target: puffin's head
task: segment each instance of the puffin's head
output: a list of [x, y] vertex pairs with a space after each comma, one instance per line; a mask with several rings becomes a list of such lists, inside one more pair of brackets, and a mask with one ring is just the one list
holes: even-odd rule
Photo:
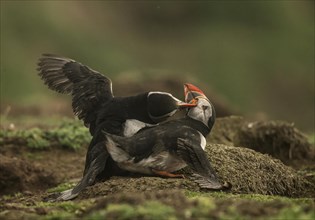
[[175, 97], [171, 94], [166, 92], [162, 92], [154, 91], [153, 92], [149, 92], [147, 98], [147, 105], [149, 117], [156, 123], [162, 122], [163, 121], [174, 114], [180, 109], [195, 107], [196, 103], [193, 102], [189, 103], [183, 102]]
[[211, 129], [215, 121], [215, 117], [216, 117], [214, 106], [212, 104], [202, 91], [197, 87], [191, 84], [187, 83], [184, 84], [185, 96], [185, 102], [187, 103], [196, 104], [196, 106], [192, 108], [189, 109], [187, 113], [188, 117], [194, 119], [203, 123], [209, 128]]

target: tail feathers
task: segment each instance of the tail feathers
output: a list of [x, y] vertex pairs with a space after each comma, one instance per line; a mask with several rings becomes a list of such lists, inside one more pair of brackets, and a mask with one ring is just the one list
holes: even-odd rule
[[73, 192], [72, 194], [73, 189], [68, 189], [70, 190], [63, 191], [59, 197], [58, 196], [57, 201], [64, 201], [71, 200], [77, 197], [79, 193], [74, 194]]
[[223, 184], [221, 184], [219, 180], [216, 178], [210, 177], [206, 177], [195, 173], [192, 177], [195, 182], [199, 184], [200, 187], [205, 189], [220, 190], [226, 190], [231, 188], [232, 186], [231, 184], [226, 182]]
[[106, 147], [104, 143], [105, 138], [101, 138], [100, 136], [102, 135], [97, 134], [97, 136], [94, 136], [88, 148], [86, 157], [84, 173], [83, 174], [84, 177], [86, 175], [94, 159], [98, 157], [102, 153], [107, 151]]
[[57, 201], [61, 201], [70, 200], [76, 198], [82, 190], [86, 188], [88, 186], [93, 185], [98, 174], [100, 174], [104, 169], [106, 164], [107, 158], [108, 160], [109, 154], [105, 151], [104, 151], [96, 157], [92, 162], [86, 173], [83, 177], [81, 181], [72, 189], [64, 191], [57, 199]]

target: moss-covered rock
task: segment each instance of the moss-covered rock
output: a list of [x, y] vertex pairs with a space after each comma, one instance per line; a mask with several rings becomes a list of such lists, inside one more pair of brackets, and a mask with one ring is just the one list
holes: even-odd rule
[[311, 192], [312, 195], [315, 195], [313, 185], [301, 176], [293, 169], [283, 164], [280, 160], [272, 158], [271, 156], [257, 152], [253, 150], [245, 148], [241, 148], [217, 144], [210, 144], [205, 148], [209, 159], [218, 173], [222, 180], [230, 182], [233, 185], [232, 192], [241, 193], [255, 193], [269, 195], [279, 195], [293, 197], [302, 196]]
[[294, 127], [294, 125], [286, 122], [280, 121], [269, 121], [265, 122], [252, 122], [243, 124], [236, 134], [233, 141], [235, 146], [244, 146], [252, 149], [259, 152], [266, 153], [280, 159], [284, 161], [295, 159], [304, 159], [309, 158], [313, 156], [311, 150], [311, 145], [308, 141], [307, 137]]
[[215, 143], [228, 145], [232, 145], [234, 144], [234, 140], [237, 133], [240, 129], [246, 122], [244, 118], [240, 116], [231, 116], [227, 117], [217, 118], [215, 122], [214, 126], [210, 134], [207, 138], [208, 143]]
[[289, 164], [291, 160], [297, 160], [314, 159], [314, 148], [312, 148], [306, 136], [290, 123], [281, 121], [270, 121], [262, 122], [264, 121], [250, 122], [241, 117], [235, 116], [230, 117], [218, 118], [212, 131], [208, 138], [207, 137], [209, 143], [213, 143], [231, 145], [238, 147], [242, 147], [249, 148], [262, 153], [270, 155], [283, 161], [284, 163]]

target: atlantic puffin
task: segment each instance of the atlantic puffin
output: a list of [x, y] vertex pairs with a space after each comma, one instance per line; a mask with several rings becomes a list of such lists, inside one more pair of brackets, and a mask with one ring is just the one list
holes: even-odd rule
[[113, 97], [112, 81], [104, 75], [76, 61], [71, 59], [50, 54], [43, 54], [38, 63], [38, 67], [39, 75], [46, 85], [51, 89], [60, 93], [69, 94], [72, 96], [72, 106], [74, 114], [78, 116], [90, 130], [92, 137], [100, 128], [110, 133], [121, 135], [130, 136], [138, 130], [129, 127], [129, 125], [136, 127], [143, 127], [147, 124], [155, 124], [163, 121], [174, 114], [178, 109], [195, 106], [188, 103], [183, 102], [176, 98], [171, 93], [156, 91], [145, 92], [134, 96], [122, 97]]
[[206, 137], [210, 132], [215, 120], [215, 111], [213, 106], [209, 100], [199, 88], [190, 84], [185, 84], [186, 98], [185, 102], [197, 100], [197, 106], [189, 109], [185, 118], [170, 121], [154, 127], [141, 130], [131, 137], [122, 137], [106, 133], [107, 139], [106, 148], [113, 160], [117, 163], [119, 167], [128, 171], [152, 175], [156, 174], [163, 176], [175, 177], [181, 175], [171, 173], [188, 166], [194, 171], [194, 177], [196, 182], [203, 188], [218, 190], [219, 189], [224, 189], [229, 187], [227, 183], [221, 184], [204, 151], [206, 144]]
[[60, 93], [70, 94], [72, 97], [72, 107], [75, 115], [77, 115], [89, 129], [92, 136], [93, 136], [86, 154], [86, 160], [84, 174], [86, 173], [90, 165], [98, 154], [99, 149], [92, 150], [101, 142], [104, 141], [104, 136], [101, 131], [122, 136], [131, 136], [139, 130], [147, 126], [152, 126], [167, 119], [169, 117], [176, 113], [179, 109], [192, 107], [196, 104], [182, 102], [171, 94], [166, 92], [155, 91], [145, 92], [134, 96], [124, 97], [114, 97], [112, 86], [112, 82], [109, 78], [85, 65], [71, 59], [50, 54], [43, 54], [38, 63], [39, 76], [49, 88]]
[[171, 173], [188, 166], [194, 171], [193, 178], [202, 188], [217, 190], [229, 189], [232, 186], [228, 183], [221, 184], [214, 170], [210, 164], [204, 151], [206, 145], [206, 141], [205, 137], [209, 134], [215, 121], [215, 111], [212, 104], [201, 90], [192, 84], [185, 84], [185, 102], [197, 105], [188, 110], [186, 117], [179, 119], [173, 120], [151, 127], [147, 127], [140, 129], [137, 133], [130, 137], [124, 137], [111, 134], [103, 130], [103, 135], [106, 139], [103, 143], [101, 142], [94, 148], [96, 157], [80, 182], [72, 189], [67, 190], [61, 193], [57, 200], [69, 200], [75, 198], [84, 188], [93, 184], [100, 170], [105, 170], [106, 163], [103, 159], [107, 160], [111, 159], [122, 169], [137, 173], [170, 177], [183, 177], [183, 174], [175, 174]]
[[[71, 59], [50, 54], [43, 54], [38, 63], [39, 76], [49, 88], [60, 93], [70, 94], [72, 97], [72, 107], [75, 115], [84, 122], [85, 126], [89, 127], [92, 138], [87, 151], [84, 171], [82, 181], [84, 188], [86, 184], [94, 183], [96, 179], [101, 180], [105, 178], [112, 169], [116, 167], [114, 161], [110, 158], [104, 143], [105, 138], [103, 131], [113, 134], [129, 137], [141, 129], [153, 126], [164, 121], [181, 109], [195, 107], [196, 103], [185, 103], [176, 98], [171, 93], [156, 91], [145, 92], [134, 96], [124, 97], [114, 97], [111, 80], [102, 74], [76, 61]], [[93, 173], [93, 182], [90, 178], [88, 182], [83, 181]], [[105, 164], [108, 169], [104, 172]]]
[[215, 121], [215, 110], [213, 105], [200, 89], [191, 84], [185, 84], [185, 101], [188, 102], [190, 101], [197, 102], [197, 106], [189, 109], [185, 118], [169, 121], [154, 127], [142, 130], [130, 137], [123, 137], [106, 133], [107, 140], [105, 145], [112, 159], [117, 163], [120, 168], [133, 172], [151, 175], [156, 175], [172, 177], [179, 177], [183, 175], [171, 173], [188, 166], [194, 171], [193, 178], [202, 188], [217, 190], [222, 189], [227, 189], [232, 186], [228, 183], [221, 184], [204, 151], [206, 145], [206, 141], [205, 137], [209, 134]]

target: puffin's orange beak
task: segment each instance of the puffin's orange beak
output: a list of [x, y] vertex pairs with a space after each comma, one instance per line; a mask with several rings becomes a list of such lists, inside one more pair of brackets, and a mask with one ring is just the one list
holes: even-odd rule
[[207, 98], [203, 92], [197, 87], [189, 83], [185, 83], [184, 85], [185, 101], [185, 102], [189, 103], [193, 103], [197, 104], [197, 98]]
[[181, 108], [187, 108], [196, 107], [197, 105], [197, 100], [195, 99], [193, 100], [192, 101], [188, 103], [184, 102], [178, 102], [177, 105]]

